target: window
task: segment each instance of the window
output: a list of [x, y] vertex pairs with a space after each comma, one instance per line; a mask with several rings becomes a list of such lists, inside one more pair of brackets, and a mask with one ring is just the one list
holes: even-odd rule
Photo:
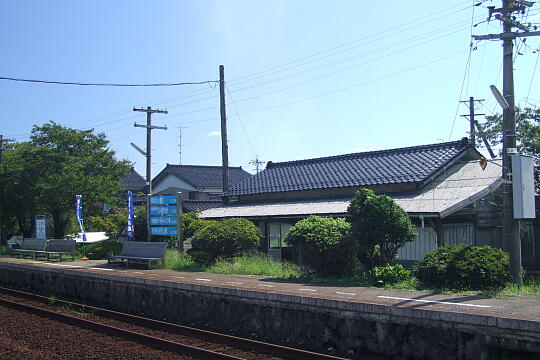
[[279, 248], [280, 246], [281, 235], [280, 232], [280, 224], [271, 223], [270, 225], [269, 223], [269, 233], [268, 237], [269, 241], [269, 247], [272, 248]]
[[269, 248], [291, 247], [286, 243], [285, 238], [287, 234], [291, 227], [291, 224], [281, 223], [270, 223], [269, 226], [268, 241], [269, 239]]

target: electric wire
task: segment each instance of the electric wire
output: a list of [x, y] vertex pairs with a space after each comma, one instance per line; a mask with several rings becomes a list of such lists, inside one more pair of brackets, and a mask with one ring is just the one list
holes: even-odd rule
[[[431, 43], [434, 41], [456, 33], [462, 30], [462, 28], [458, 28], [454, 32], [439, 36], [406, 48], [391, 52], [379, 57], [371, 59], [361, 63], [323, 75], [300, 82], [286, 87], [260, 94], [238, 100], [235, 103], [239, 103], [252, 100], [285, 91], [315, 81], [342, 73], [349, 70], [393, 56], [418, 47], [424, 45]], [[182, 116], [215, 109], [215, 106], [210, 106], [172, 115], [161, 117], [160, 120], [163, 120], [167, 118]], [[267, 85], [269, 82], [258, 84], [244, 88], [242, 88], [231, 92], [235, 93], [263, 85]], [[400, 42], [389, 46], [385, 46], [383, 49], [391, 48], [398, 44], [402, 44], [405, 42]], [[282, 80], [283, 79], [277, 79], [271, 82]]]
[[60, 85], [92, 86], [109, 87], [165, 87], [178, 86], [197, 85], [215, 83], [220, 81], [214, 81], [191, 82], [164, 83], [138, 84], [132, 84], [110, 83], [93, 83], [75, 82], [53, 81], [48, 80], [28, 79], [20, 78], [6, 77], [0, 76], [0, 80], [20, 82], [38, 83]]
[[528, 90], [525, 102], [526, 103], [528, 102], [530, 94], [534, 80], [540, 54], [540, 48], [538, 52], [537, 50], [537, 55], [531, 78], [530, 84]]
[[[457, 117], [459, 112], [460, 102], [462, 98], [463, 92], [467, 77], [470, 71], [471, 60], [473, 48], [473, 44], [472, 39], [469, 45], [469, 50], [463, 78], [459, 96], [453, 121], [448, 139], [449, 142], [452, 137]], [[474, 13], [474, 5], [473, 7], [473, 14], [471, 17], [471, 38], [472, 36], [472, 29], [474, 22], [473, 23]]]
[[256, 156], [256, 152], [255, 152], [251, 142], [244, 125], [239, 114], [236, 106], [233, 100], [227, 85], [226, 83], [224, 84], [232, 104], [238, 119], [242, 127], [244, 134], [245, 135], [251, 150], [254, 156]]

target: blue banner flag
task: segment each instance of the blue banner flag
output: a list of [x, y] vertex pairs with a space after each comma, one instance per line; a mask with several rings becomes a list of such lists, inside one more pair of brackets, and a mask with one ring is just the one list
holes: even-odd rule
[[135, 230], [134, 229], [134, 216], [133, 199], [132, 192], [128, 190], [128, 211], [127, 226], [127, 230], [126, 234], [129, 239], [133, 239]]
[[87, 241], [83, 226], [83, 218], [82, 199], [82, 195], [76, 195], [76, 215], [80, 228], [82, 234], [82, 238], [83, 242]]

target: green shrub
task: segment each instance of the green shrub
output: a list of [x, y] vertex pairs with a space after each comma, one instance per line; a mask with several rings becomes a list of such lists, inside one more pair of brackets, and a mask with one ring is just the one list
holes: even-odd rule
[[391, 263], [397, 256], [398, 249], [406, 243], [415, 239], [416, 235], [415, 228], [406, 212], [390, 197], [383, 195], [376, 195], [372, 190], [366, 189], [360, 189], [354, 196], [348, 208], [348, 214], [350, 215], [351, 231], [353, 239], [357, 242], [358, 250], [358, 259], [367, 269], [371, 269], [376, 266], [383, 266]]
[[183, 214], [182, 219], [182, 228], [184, 240], [185, 239], [191, 238], [197, 230], [209, 224], [215, 223], [217, 221], [213, 220], [200, 219], [199, 216], [200, 211], [194, 211], [196, 212], [191, 212]]
[[406, 280], [410, 275], [412, 271], [405, 269], [400, 263], [395, 265], [377, 266], [373, 268], [369, 271], [369, 275], [373, 283], [377, 286], [382, 286], [386, 285], [393, 284]]
[[112, 240], [108, 240], [99, 242], [87, 244], [81, 244], [77, 246], [76, 253], [76, 257], [81, 257], [85, 256], [92, 260], [96, 260], [107, 259], [111, 256], [119, 254], [122, 248], [122, 244]]
[[9, 248], [5, 246], [0, 245], [0, 255], [8, 255], [10, 252]]
[[501, 288], [511, 279], [510, 275], [509, 258], [508, 254], [499, 249], [488, 246], [457, 245], [459, 246], [445, 246], [431, 252], [427, 253], [425, 257], [414, 266], [414, 274], [423, 285], [430, 287], [456, 289], [467, 289], [471, 290], [495, 288]]
[[350, 224], [342, 218], [332, 218], [315, 216], [311, 216], [296, 223], [289, 231], [286, 237], [286, 242], [292, 245], [300, 251], [303, 262], [314, 269], [316, 273], [323, 275], [336, 276], [345, 274], [353, 270], [356, 264], [356, 246], [349, 234]]
[[251, 221], [239, 218], [231, 218], [219, 222], [213, 221], [208, 223], [196, 230], [191, 241], [192, 247], [188, 252], [193, 258], [196, 261], [203, 264], [210, 264], [219, 258], [231, 258], [255, 251], [260, 244], [261, 234], [259, 228], [254, 225]]

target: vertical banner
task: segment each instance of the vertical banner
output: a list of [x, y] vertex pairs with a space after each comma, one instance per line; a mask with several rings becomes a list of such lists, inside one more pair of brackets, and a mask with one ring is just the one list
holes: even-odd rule
[[127, 225], [127, 229], [126, 234], [128, 238], [132, 240], [134, 237], [134, 214], [133, 201], [132, 192], [128, 190], [128, 210]]
[[76, 195], [76, 215], [80, 228], [82, 234], [82, 238], [83, 242], [86, 242], [86, 235], [84, 231], [83, 225], [83, 221], [82, 202], [82, 195]]

